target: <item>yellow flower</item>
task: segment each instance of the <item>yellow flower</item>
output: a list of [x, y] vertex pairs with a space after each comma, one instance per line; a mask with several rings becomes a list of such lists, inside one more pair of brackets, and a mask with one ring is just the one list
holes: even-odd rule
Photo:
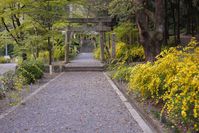
[[185, 111], [181, 111], [181, 114], [184, 119], [187, 115]]
[[193, 111], [194, 113], [194, 117], [197, 118], [198, 114], [197, 113], [197, 109], [195, 107]]

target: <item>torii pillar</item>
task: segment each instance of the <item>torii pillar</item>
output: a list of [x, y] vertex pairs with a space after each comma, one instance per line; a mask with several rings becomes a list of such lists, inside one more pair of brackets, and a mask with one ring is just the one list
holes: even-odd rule
[[69, 63], [69, 51], [70, 53], [69, 49], [70, 41], [71, 33], [69, 25], [65, 32], [65, 64]]
[[105, 46], [104, 42], [105, 44], [104, 39], [104, 33], [102, 29], [103, 29], [103, 25], [102, 22], [99, 22], [100, 33], [99, 31], [100, 35], [99, 33], [100, 48], [100, 56], [101, 62], [104, 62], [105, 61], [104, 50], [104, 44]]
[[112, 37], [112, 55], [111, 53], [113, 60], [115, 58], [116, 54], [116, 36], [113, 32]]
[[105, 58], [104, 55], [104, 45], [103, 32], [100, 32], [100, 37], [99, 35], [100, 39], [100, 56], [101, 62], [104, 62]]

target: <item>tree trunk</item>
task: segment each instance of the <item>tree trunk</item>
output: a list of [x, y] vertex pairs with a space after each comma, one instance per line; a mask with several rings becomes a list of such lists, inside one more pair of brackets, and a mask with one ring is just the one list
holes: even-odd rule
[[194, 14], [193, 16], [194, 12], [193, 8], [194, 8], [192, 5], [192, 1], [189, 2], [190, 10], [190, 15], [191, 13], [190, 18], [191, 22], [190, 20], [191, 31], [191, 35], [194, 36], [194, 31], [195, 27], [194, 26], [194, 21], [193, 23], [194, 19]]
[[155, 18], [156, 22], [155, 23], [155, 28], [156, 26], [155, 32], [153, 38], [153, 39], [155, 46], [155, 56], [157, 56], [161, 51], [161, 47], [164, 37], [163, 39], [164, 35], [165, 25], [165, 19], [164, 21], [165, 15], [164, 0], [155, 0], [156, 5]]
[[[136, 15], [136, 19], [139, 31], [140, 41], [144, 48], [145, 56], [147, 61], [155, 61], [156, 57], [161, 51], [161, 46], [163, 38], [164, 30], [164, 0], [155, 0], [155, 9], [156, 7], [154, 23], [155, 23], [155, 28], [153, 34], [150, 34], [148, 27], [148, 17], [150, 18], [146, 12], [147, 11], [143, 8], [137, 11]], [[144, 7], [144, 5], [145, 1], [138, 0], [136, 1], [140, 6]]]
[[49, 57], [49, 65], [52, 65], [52, 48], [50, 40], [50, 37], [48, 37], [48, 45]]
[[187, 19], [186, 24], [186, 34], [190, 35], [189, 34], [191, 33], [191, 29], [190, 26], [191, 28], [190, 21], [190, 15], [191, 17], [190, 10], [190, 3], [189, 5], [190, 1], [188, 0], [186, 4], [187, 12], [187, 16], [186, 14], [187, 18], [186, 21]]
[[133, 44], [132, 39], [132, 32], [130, 32], [129, 35], [129, 44], [132, 45]]
[[170, 1], [171, 5], [172, 12], [173, 22], [173, 31], [174, 41], [176, 45], [177, 42], [176, 33], [177, 35], [176, 30], [176, 25], [175, 12], [175, 7], [172, 2], [173, 1]]
[[143, 45], [145, 54], [146, 60], [152, 60], [153, 58], [154, 57], [150, 54], [152, 53], [151, 51], [150, 44], [151, 46], [150, 39], [151, 38], [148, 30], [148, 24], [147, 17], [143, 10], [144, 9], [142, 9], [138, 11], [136, 15], [136, 21], [138, 22], [136, 22], [138, 26], [140, 38], [140, 43]]
[[177, 0], [177, 44], [180, 44], [180, 0]]
[[109, 48], [108, 46], [109, 50], [111, 47], [111, 37], [109, 32], [108, 34], [108, 44]]
[[164, 45], [167, 45], [168, 43], [169, 35], [169, 31], [168, 18], [167, 14], [169, 13], [167, 13], [168, 5], [167, 0], [164, 0], [165, 6], [164, 5], [165, 9], [165, 23], [164, 36]]
[[36, 58], [40, 57], [39, 56], [39, 48], [37, 46], [36, 51]]
[[198, 10], [196, 13], [196, 34], [198, 35], [199, 33], [199, 15], [198, 16], [197, 14], [199, 14], [199, 12]]

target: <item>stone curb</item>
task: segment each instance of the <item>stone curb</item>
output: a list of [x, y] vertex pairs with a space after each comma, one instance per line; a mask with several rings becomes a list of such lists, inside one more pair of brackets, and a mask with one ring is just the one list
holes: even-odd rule
[[127, 93], [123, 91], [125, 90], [121, 88], [124, 88], [115, 80], [112, 81], [115, 83], [118, 88], [124, 95], [135, 109], [146, 123], [150, 126], [154, 133], [165, 133], [165, 132], [162, 128], [162, 127], [157, 124], [149, 117], [147, 113], [140, 108], [130, 96], [126, 94]]
[[[112, 81], [110, 77], [104, 72], [104, 74], [108, 81], [111, 85], [116, 93], [117, 93], [121, 100], [124, 104], [130, 113], [131, 115], [141, 128], [144, 132], [145, 133], [156, 133], [157, 131], [153, 128], [151, 126], [148, 122], [147, 123], [145, 118], [144, 120], [142, 116], [134, 106], [133, 107], [129, 101], [128, 103], [128, 100], [124, 95], [119, 89], [117, 85], [113, 82], [115, 81]], [[160, 133], [159, 131], [158, 133]]]

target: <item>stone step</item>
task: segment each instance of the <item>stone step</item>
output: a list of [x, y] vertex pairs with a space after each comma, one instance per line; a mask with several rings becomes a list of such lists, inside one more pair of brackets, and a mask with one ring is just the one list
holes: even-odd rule
[[63, 69], [63, 71], [68, 72], [73, 72], [78, 71], [76, 72], [83, 71], [104, 71], [105, 69], [105, 67], [101, 66], [82, 66], [84, 67], [78, 66], [65, 66]]

